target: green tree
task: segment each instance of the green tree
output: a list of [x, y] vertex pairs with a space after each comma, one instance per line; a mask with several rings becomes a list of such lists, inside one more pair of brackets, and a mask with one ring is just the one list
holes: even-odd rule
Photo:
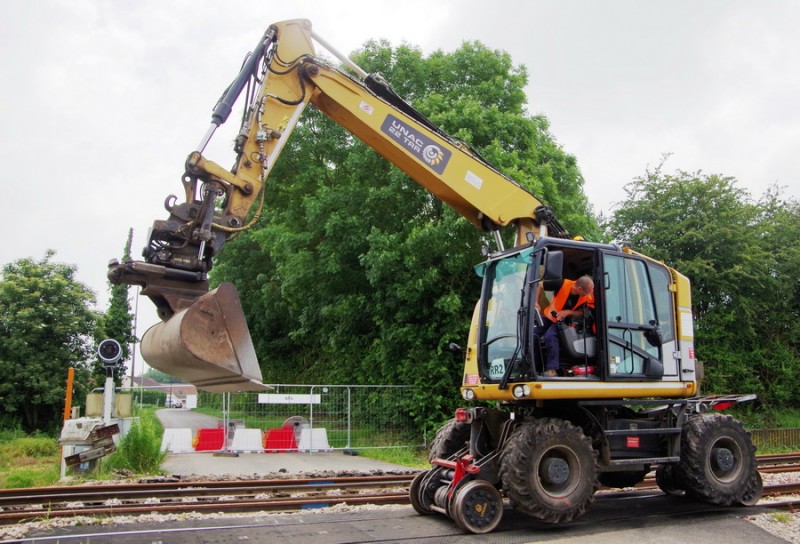
[[[133, 316], [130, 305], [129, 296], [129, 286], [125, 284], [113, 284], [109, 282], [110, 297], [108, 310], [99, 317], [94, 338], [98, 343], [104, 339], [109, 338], [119, 341], [122, 351], [119, 367], [115, 370], [115, 376], [118, 382], [126, 370], [125, 362], [129, 360], [131, 351], [136, 341], [133, 331]], [[96, 385], [104, 384], [106, 371], [98, 359], [93, 366], [93, 376]], [[123, 251], [122, 263], [131, 259], [131, 249], [133, 233], [133, 229], [129, 229], [128, 236]]]
[[[420, 394], [408, 400], [408, 409], [421, 423], [442, 421], [457, 401], [463, 361], [444, 350], [450, 341], [464, 342], [480, 285], [472, 270], [489, 238], [331, 120], [309, 107], [268, 180], [268, 201], [260, 224], [225, 247], [213, 271], [213, 280], [237, 283], [266, 382], [394, 383], [419, 385]], [[369, 42], [353, 59], [367, 71], [383, 73], [395, 90], [445, 131], [466, 142], [497, 167], [551, 205], [567, 227], [592, 239], [600, 235], [582, 188], [583, 181], [574, 158], [566, 154], [551, 137], [546, 118], [526, 114], [524, 87], [528, 82], [524, 67], [514, 67], [508, 55], [471, 42], [452, 53], [435, 52], [426, 58], [415, 48], [405, 45], [394, 49], [384, 42]]]
[[89, 307], [95, 300], [94, 293], [75, 279], [76, 268], [71, 265], [50, 262], [56, 252], [49, 250], [41, 260], [21, 259], [4, 266], [0, 283], [0, 405], [6, 424], [19, 424], [28, 432], [39, 430], [53, 431], [60, 421], [64, 402], [67, 371], [72, 365], [82, 373], [92, 352], [92, 335], [96, 318]]
[[760, 257], [763, 261], [762, 267], [766, 269], [761, 283], [763, 287], [751, 302], [757, 329], [758, 344], [753, 349], [754, 368], [769, 394], [768, 401], [778, 405], [800, 406], [800, 390], [795, 386], [797, 370], [800, 366], [800, 283], [800, 247], [797, 242], [800, 238], [800, 202], [796, 199], [785, 196], [779, 188], [773, 186], [759, 201], [758, 227], [754, 233], [760, 243], [763, 252]]
[[678, 171], [673, 174], [663, 173], [660, 168], [632, 181], [627, 187], [627, 198], [615, 212], [607, 230], [614, 239], [630, 241], [635, 249], [666, 262], [690, 278], [696, 322], [697, 357], [705, 363], [705, 388], [712, 392], [755, 392], [763, 395], [764, 400], [775, 403], [798, 402], [800, 398], [791, 386], [798, 361], [797, 328], [800, 258], [796, 245], [800, 230], [797, 202], [782, 199], [777, 191], [769, 192], [761, 202], [754, 202], [732, 177]]
[[758, 237], [753, 235], [759, 216], [758, 207], [751, 203], [749, 194], [737, 186], [734, 178], [678, 171], [674, 174], [663, 174], [660, 168], [634, 180], [626, 187], [627, 199], [615, 212], [610, 224], [610, 233], [618, 240], [631, 241], [635, 247], [654, 258], [666, 261], [692, 279], [694, 308], [697, 316], [703, 317], [714, 309], [736, 309], [746, 312], [743, 316], [749, 321], [754, 317], [748, 307], [739, 307], [764, 280], [763, 262], [757, 262], [762, 255]]
[[142, 376], [144, 378], [149, 378], [162, 384], [179, 383], [185, 383], [185, 382], [168, 374], [152, 368], [145, 372]]

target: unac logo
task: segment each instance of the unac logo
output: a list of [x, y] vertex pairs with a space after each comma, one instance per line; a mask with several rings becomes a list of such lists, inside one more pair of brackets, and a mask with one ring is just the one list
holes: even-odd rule
[[432, 166], [438, 165], [444, 158], [444, 154], [442, 150], [437, 146], [433, 144], [430, 144], [423, 149], [422, 156], [425, 161]]
[[405, 150], [439, 174], [443, 174], [451, 155], [451, 151], [438, 145], [429, 135], [425, 134], [423, 127], [415, 127], [405, 122], [392, 114], [388, 114], [381, 127], [381, 131], [395, 141]]

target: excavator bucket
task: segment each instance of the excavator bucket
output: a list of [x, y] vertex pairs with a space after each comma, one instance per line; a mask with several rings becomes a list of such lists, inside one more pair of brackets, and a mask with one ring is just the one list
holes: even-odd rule
[[212, 392], [229, 392], [262, 390], [271, 388], [261, 383], [262, 375], [236, 289], [231, 283], [223, 283], [216, 289], [200, 297], [187, 308], [178, 312], [166, 321], [158, 324], [147, 330], [141, 341], [142, 358], [152, 367], [193, 384], [199, 389]]

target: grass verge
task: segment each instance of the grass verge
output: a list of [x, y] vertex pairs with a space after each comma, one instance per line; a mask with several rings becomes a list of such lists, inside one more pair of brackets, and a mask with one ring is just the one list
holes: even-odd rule
[[412, 468], [426, 469], [430, 468], [426, 449], [419, 447], [393, 447], [391, 448], [370, 448], [354, 450], [361, 456], [368, 458], [405, 466]]
[[0, 435], [0, 488], [12, 488], [39, 487], [51, 485], [57, 482], [60, 477], [60, 448], [57, 441], [54, 437], [42, 435], [27, 436], [20, 431], [3, 431]]

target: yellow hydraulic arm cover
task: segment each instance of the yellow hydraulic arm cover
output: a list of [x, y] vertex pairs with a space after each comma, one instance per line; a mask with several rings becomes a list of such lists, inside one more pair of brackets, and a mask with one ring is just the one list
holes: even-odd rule
[[311, 22], [305, 20], [292, 20], [271, 25], [275, 38], [273, 49], [266, 54], [262, 84], [249, 104], [239, 143], [237, 167], [231, 173], [207, 160], [198, 151], [190, 156], [187, 170], [204, 180], [215, 179], [223, 181], [230, 188], [225, 215], [243, 218], [251, 208], [261, 191], [264, 182], [308, 102], [360, 139], [482, 230], [498, 228], [514, 223], [517, 227], [517, 244], [523, 243], [525, 232], [539, 230], [534, 211], [542, 205], [532, 194], [493, 168], [461, 143], [454, 141], [400, 99], [393, 100], [393, 94], [379, 76], [361, 74], [366, 80], [350, 76], [317, 57], [312, 42]]

